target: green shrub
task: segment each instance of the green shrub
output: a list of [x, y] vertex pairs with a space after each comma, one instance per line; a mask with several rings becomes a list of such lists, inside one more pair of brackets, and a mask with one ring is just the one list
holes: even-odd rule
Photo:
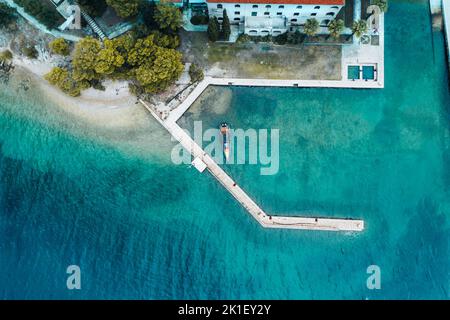
[[237, 39], [236, 42], [239, 43], [244, 43], [249, 42], [251, 41], [251, 37], [247, 34], [240, 34]]
[[21, 50], [22, 54], [23, 54], [27, 57], [32, 59], [36, 59], [38, 56], [38, 52], [34, 46], [24, 46]]
[[62, 38], [57, 38], [48, 44], [51, 50], [53, 53], [65, 56], [69, 55], [70, 51], [70, 48], [68, 43]]
[[201, 81], [204, 79], [204, 75], [203, 70], [193, 63], [193, 64], [190, 65], [189, 69], [189, 73], [191, 80], [191, 82], [196, 82]]
[[288, 36], [287, 32], [284, 33], [279, 35], [273, 38], [274, 43], [278, 44], [279, 45], [283, 45], [287, 43], [287, 40]]
[[14, 17], [15, 11], [7, 5], [2, 3], [0, 3], [0, 27], [4, 27], [9, 25], [9, 24], [15, 20]]
[[196, 15], [192, 17], [190, 21], [193, 25], [204, 25], [208, 24], [209, 20], [209, 18], [208, 16], [200, 15]]
[[48, 4], [46, 6], [43, 1], [27, 0], [14, 0], [15, 3], [20, 6], [29, 14], [36, 18], [40, 22], [48, 28], [51, 29], [55, 28], [61, 21], [61, 17], [54, 7], [50, 3], [44, 2]]
[[7, 50], [0, 52], [0, 61], [8, 61], [12, 59], [13, 57], [13, 55], [11, 51]]

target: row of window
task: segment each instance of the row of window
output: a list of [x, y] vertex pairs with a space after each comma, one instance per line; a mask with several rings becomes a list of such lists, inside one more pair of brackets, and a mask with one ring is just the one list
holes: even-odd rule
[[[329, 12], [325, 15], [330, 16], [334, 16], [335, 13], [333, 12]], [[236, 11], [235, 10], [234, 15], [240, 15], [240, 11]], [[296, 12], [292, 15], [294, 16], [298, 16], [301, 14], [298, 12]], [[257, 16], [257, 12], [252, 12], [251, 15], [253, 16]], [[264, 12], [264, 15], [270, 15], [270, 12]], [[275, 14], [281, 16], [282, 14], [282, 12], [278, 12]], [[316, 14], [318, 13], [312, 13], [309, 15], [314, 16], [318, 15]]]
[[[217, 4], [217, 8], [220, 9], [224, 8], [223, 7], [223, 5], [221, 4]], [[279, 5], [278, 7], [279, 9], [283, 9], [284, 7], [284, 5]], [[334, 6], [330, 8], [333, 9], [339, 9], [339, 7], [338, 6]], [[267, 5], [264, 7], [269, 9], [273, 6], [269, 5]], [[236, 3], [235, 8], [240, 8], [240, 5]], [[299, 9], [302, 9], [302, 6], [300, 5], [295, 8]], [[258, 8], [258, 5], [253, 5], [252, 8]], [[314, 9], [320, 9], [320, 6], [315, 6]]]

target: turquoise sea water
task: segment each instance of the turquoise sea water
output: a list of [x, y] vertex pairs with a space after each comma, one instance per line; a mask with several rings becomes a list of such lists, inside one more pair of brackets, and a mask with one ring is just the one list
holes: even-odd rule
[[[90, 298], [145, 298], [150, 299], [203, 298], [321, 299], [450, 298], [450, 134], [449, 97], [443, 38], [439, 32], [432, 35], [426, 1], [392, 1], [386, 21], [386, 89], [380, 90], [221, 88], [217, 94], [232, 94], [229, 106], [216, 106], [214, 95], [192, 108], [182, 124], [189, 127], [195, 119], [203, 119], [205, 127], [215, 127], [223, 119], [240, 128], [280, 128], [280, 172], [273, 176], [260, 176], [258, 166], [224, 166], [267, 212], [290, 214], [306, 210], [322, 212], [327, 215], [364, 218], [367, 230], [360, 234], [261, 229], [213, 178], [185, 166], [174, 166], [170, 160], [171, 138], [148, 116], [148, 127], [120, 131], [100, 130], [47, 104], [36, 93], [0, 88], [0, 299], [39, 298], [85, 299]], [[74, 292], [66, 289], [66, 267], [72, 264], [80, 265], [82, 289]], [[381, 267], [381, 290], [368, 290], [366, 286], [366, 268], [373, 263]]]

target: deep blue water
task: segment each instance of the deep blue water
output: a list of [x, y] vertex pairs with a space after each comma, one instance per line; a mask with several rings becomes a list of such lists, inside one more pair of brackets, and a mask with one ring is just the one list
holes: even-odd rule
[[[309, 299], [450, 298], [450, 157], [449, 110], [450, 100], [442, 34], [430, 32], [430, 20], [425, 1], [392, 1], [386, 21], [386, 88], [381, 90], [222, 88], [233, 95], [225, 114], [219, 115], [210, 99], [192, 109], [183, 124], [202, 118], [205, 126], [215, 127], [224, 118], [238, 128], [280, 128], [280, 172], [273, 176], [261, 176], [257, 166], [226, 166], [226, 170], [269, 212], [294, 213], [299, 210], [321, 211], [328, 215], [364, 218], [367, 230], [360, 234], [261, 229], [209, 174], [201, 174], [186, 166], [175, 166], [170, 161], [171, 138], [148, 116], [148, 142], [136, 143], [143, 128], [113, 132], [97, 129], [47, 103], [37, 92], [15, 90], [3, 86], [0, 93], [0, 299], [49, 298], [75, 299], [134, 298], [140, 299], [217, 298]], [[367, 290], [365, 269], [372, 264], [381, 266], [382, 290]], [[82, 290], [69, 291], [66, 287], [66, 267], [73, 264], [80, 265]]]

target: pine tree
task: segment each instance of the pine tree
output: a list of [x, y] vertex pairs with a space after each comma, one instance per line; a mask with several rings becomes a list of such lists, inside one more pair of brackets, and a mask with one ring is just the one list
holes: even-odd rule
[[220, 30], [219, 29], [219, 23], [216, 17], [214, 16], [213, 18], [209, 20], [207, 32], [209, 40], [213, 42], [217, 41], [219, 37]]
[[226, 10], [223, 10], [223, 16], [222, 29], [222, 33], [223, 39], [228, 42], [230, 37], [231, 31], [230, 23]]

